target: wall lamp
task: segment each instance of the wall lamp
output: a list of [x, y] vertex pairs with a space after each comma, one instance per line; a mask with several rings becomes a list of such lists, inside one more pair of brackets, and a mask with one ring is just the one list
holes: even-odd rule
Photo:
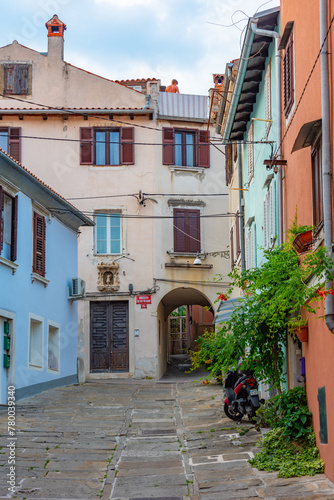
[[[210, 255], [214, 257], [217, 257], [218, 255], [222, 258], [223, 257], [227, 259], [230, 258], [230, 251], [228, 250], [223, 250], [225, 251], [206, 252], [202, 253], [204, 254], [204, 258], [206, 258], [206, 256]], [[202, 263], [199, 252], [197, 252], [196, 257], [193, 263], [193, 265], [201, 265]]]

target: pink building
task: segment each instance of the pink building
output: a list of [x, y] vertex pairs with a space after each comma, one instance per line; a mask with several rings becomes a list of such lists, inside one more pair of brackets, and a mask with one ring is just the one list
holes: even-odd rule
[[[280, 47], [283, 65], [282, 106], [281, 118], [282, 124], [281, 157], [288, 162], [283, 168], [284, 216], [285, 229], [289, 228], [297, 210], [297, 224], [302, 225], [315, 225], [313, 248], [324, 244], [331, 250], [333, 240], [331, 227], [333, 220], [331, 203], [333, 197], [332, 174], [333, 142], [331, 138], [333, 122], [333, 78], [331, 73], [326, 71], [326, 61], [333, 68], [333, 30], [330, 21], [334, 13], [334, 1], [328, 0], [317, 2], [310, 2], [281, 0], [281, 35]], [[308, 341], [302, 343], [302, 355], [305, 361], [306, 387], [309, 407], [312, 412], [314, 427], [321, 456], [325, 463], [325, 472], [330, 479], [334, 481], [334, 391], [332, 387], [332, 381], [334, 374], [334, 324], [332, 311], [333, 297], [329, 294], [325, 310], [325, 300], [321, 303], [317, 315], [311, 315], [308, 319]], [[329, 48], [324, 47], [324, 55], [320, 55], [320, 48], [329, 26], [328, 42]], [[326, 100], [326, 84], [329, 84], [328, 100]], [[288, 366], [292, 374], [291, 361], [288, 355]], [[295, 381], [290, 378], [289, 387], [295, 385]]]

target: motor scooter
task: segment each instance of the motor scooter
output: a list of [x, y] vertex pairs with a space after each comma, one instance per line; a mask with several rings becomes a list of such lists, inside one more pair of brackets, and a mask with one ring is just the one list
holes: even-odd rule
[[227, 417], [235, 421], [240, 421], [245, 415], [252, 421], [257, 410], [264, 401], [265, 400], [259, 400], [258, 387], [258, 383], [257, 381], [251, 372], [241, 372], [237, 371], [229, 371], [225, 379], [224, 386], [227, 397], [224, 401], [224, 411]]

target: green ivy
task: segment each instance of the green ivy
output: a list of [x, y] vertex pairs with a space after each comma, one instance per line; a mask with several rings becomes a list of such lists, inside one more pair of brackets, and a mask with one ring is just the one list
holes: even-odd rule
[[[247, 356], [244, 360], [244, 364], [253, 369], [255, 375], [260, 381], [270, 384], [280, 392], [281, 384], [284, 380], [284, 369], [285, 349], [287, 342], [287, 330], [292, 332], [294, 328], [302, 325], [304, 321], [302, 312], [316, 313], [315, 300], [323, 300], [318, 291], [322, 284], [332, 279], [332, 262], [326, 249], [320, 245], [314, 252], [310, 252], [301, 259], [296, 253], [292, 244], [294, 234], [291, 230], [288, 240], [282, 245], [264, 251], [264, 263], [256, 268], [241, 271], [235, 267], [229, 275], [231, 283], [227, 295], [220, 295], [217, 300], [226, 300], [235, 291], [243, 290], [243, 296], [239, 301], [239, 305], [234, 309], [230, 320], [222, 323], [220, 331], [213, 333], [206, 333], [199, 339], [197, 352], [191, 354], [194, 367], [205, 367], [214, 377], [222, 370], [226, 373], [231, 366], [235, 366], [238, 360], [246, 350]], [[301, 227], [293, 226], [293, 231], [297, 233]], [[314, 285], [310, 284], [310, 277], [314, 277]]]
[[262, 447], [261, 452], [255, 455], [254, 459], [249, 460], [250, 464], [260, 470], [264, 470], [269, 472], [278, 471], [278, 477], [289, 477], [309, 475], [312, 476], [317, 473], [322, 473], [324, 469], [324, 462], [320, 459], [318, 447], [316, 447], [315, 436], [313, 431], [301, 442], [292, 441], [287, 443], [283, 434], [283, 428], [278, 428], [270, 431], [265, 434], [260, 443]]

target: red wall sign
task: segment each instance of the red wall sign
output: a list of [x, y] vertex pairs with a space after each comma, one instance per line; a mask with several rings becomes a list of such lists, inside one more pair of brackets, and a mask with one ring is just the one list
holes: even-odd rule
[[145, 308], [147, 308], [147, 304], [151, 304], [151, 295], [140, 295], [136, 296], [136, 304], [140, 304], [142, 309]]

